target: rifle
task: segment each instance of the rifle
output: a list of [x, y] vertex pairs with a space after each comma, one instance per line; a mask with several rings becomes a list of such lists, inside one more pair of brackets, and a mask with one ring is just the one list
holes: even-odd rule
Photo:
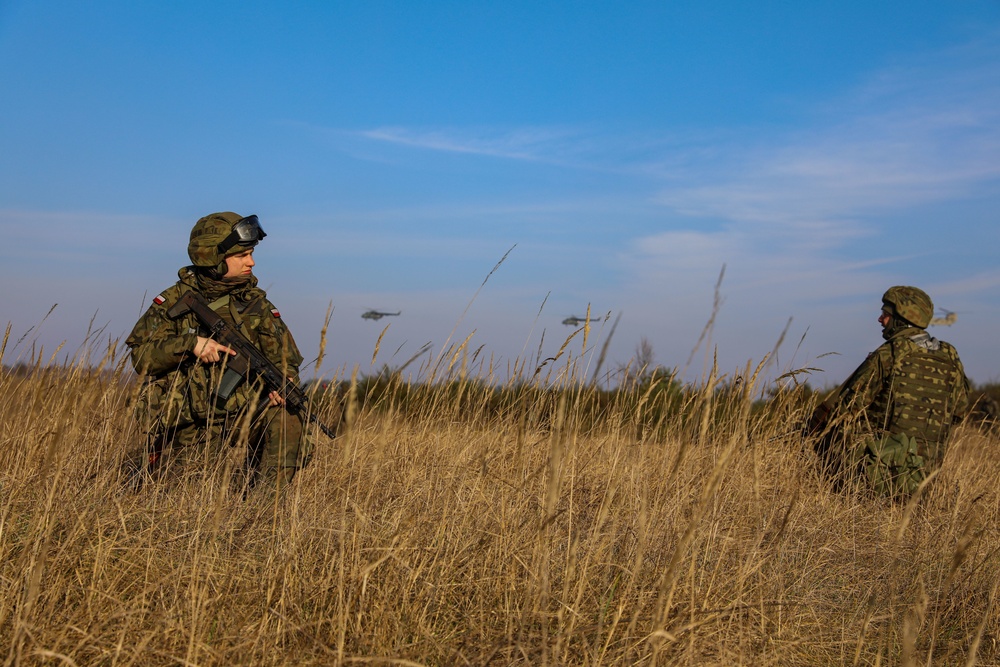
[[815, 438], [821, 435], [825, 432], [830, 420], [833, 408], [828, 403], [824, 402], [817, 405], [807, 420], [799, 426], [789, 431], [768, 438], [765, 442], [769, 443], [779, 441], [791, 436], [799, 435], [805, 438]]
[[[319, 427], [322, 432], [331, 438], [335, 438], [337, 434], [308, 410], [308, 398], [301, 388], [283, 374], [280, 369], [243, 335], [213, 310], [209, 306], [202, 294], [188, 290], [167, 312], [168, 317], [175, 318], [192, 311], [203, 326], [207, 328], [211, 337], [236, 351], [236, 355], [228, 355], [225, 371], [216, 395], [218, 403], [224, 404], [243, 380], [255, 376], [263, 382], [265, 394], [276, 390], [285, 401], [285, 406], [291, 414], [300, 416]], [[263, 398], [255, 418], [268, 406]]]

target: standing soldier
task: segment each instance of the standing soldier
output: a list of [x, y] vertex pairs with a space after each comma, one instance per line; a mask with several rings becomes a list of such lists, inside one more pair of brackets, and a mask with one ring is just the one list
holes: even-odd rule
[[309, 453], [301, 418], [283, 409], [284, 399], [276, 390], [264, 395], [259, 383], [248, 378], [224, 398], [218, 394], [227, 356], [237, 353], [214, 339], [191, 311], [173, 317], [167, 312], [188, 290], [201, 294], [211, 309], [237, 330], [297, 385], [302, 357], [289, 330], [253, 275], [255, 247], [266, 235], [255, 215], [244, 217], [232, 212], [219, 212], [200, 218], [191, 231], [188, 253], [193, 265], [180, 269], [178, 282], [158, 295], [136, 325], [126, 341], [135, 370], [143, 377], [143, 386], [135, 409], [139, 427], [146, 433], [142, 463], [129, 472], [129, 486], [137, 490], [149, 476], [158, 476], [173, 456], [218, 458], [226, 447], [245, 442], [247, 449], [243, 481], [245, 490], [261, 479], [280, 488], [290, 482], [296, 471], [308, 462]]
[[869, 355], [838, 390], [813, 413], [809, 431], [821, 435], [816, 447], [826, 468], [840, 480], [859, 478], [883, 496], [901, 497], [912, 494], [929, 473], [940, 466], [952, 426], [964, 417], [969, 407], [969, 384], [955, 347], [931, 337], [925, 330], [933, 316], [933, 304], [927, 294], [916, 287], [895, 286], [884, 292], [879, 319], [886, 342]]

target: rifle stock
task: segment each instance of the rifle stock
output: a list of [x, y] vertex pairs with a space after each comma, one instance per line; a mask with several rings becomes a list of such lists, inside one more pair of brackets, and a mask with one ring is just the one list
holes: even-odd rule
[[220, 383], [216, 398], [224, 403], [244, 379], [258, 378], [262, 381], [266, 393], [276, 391], [284, 399], [286, 408], [292, 414], [298, 415], [317, 426], [330, 438], [336, 438], [336, 433], [308, 410], [308, 398], [301, 388], [283, 374], [281, 370], [242, 334], [210, 308], [203, 295], [189, 290], [166, 313], [173, 319], [191, 311], [208, 331], [211, 337], [234, 350], [237, 354], [228, 356], [226, 370]]

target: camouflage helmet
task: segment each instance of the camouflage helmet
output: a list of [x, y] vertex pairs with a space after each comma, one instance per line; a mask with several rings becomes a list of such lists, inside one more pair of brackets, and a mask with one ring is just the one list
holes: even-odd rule
[[882, 297], [883, 305], [891, 307], [891, 312], [908, 323], [920, 328], [926, 328], [932, 319], [934, 307], [930, 297], [923, 291], [918, 288], [910, 286], [895, 286], [888, 289]]
[[256, 215], [244, 217], [232, 212], [217, 212], [199, 219], [191, 230], [188, 248], [188, 255], [195, 266], [204, 267], [224, 273], [225, 257], [242, 252], [253, 247], [266, 235], [260, 225]]

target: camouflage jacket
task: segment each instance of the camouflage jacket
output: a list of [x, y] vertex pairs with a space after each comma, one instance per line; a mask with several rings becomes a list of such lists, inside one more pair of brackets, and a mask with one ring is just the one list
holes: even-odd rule
[[962, 419], [969, 409], [969, 383], [955, 348], [946, 342], [937, 340], [921, 329], [907, 327], [896, 332], [882, 345], [869, 355], [840, 388], [833, 399], [831, 424], [861, 437], [878, 438], [894, 434], [904, 434], [916, 439], [921, 446], [921, 455], [939, 464], [952, 425]]
[[[208, 335], [193, 313], [189, 312], [174, 319], [168, 316], [167, 311], [189, 290], [202, 291], [192, 266], [179, 270], [179, 281], [158, 295], [136, 324], [126, 341], [135, 371], [144, 376], [147, 387], [145, 402], [156, 413], [155, 417], [170, 423], [183, 423], [205, 418], [217, 407], [226, 412], [235, 412], [248, 403], [260, 389], [244, 382], [223, 407], [214, 406], [210, 398], [221, 376], [221, 364], [203, 364], [192, 353], [197, 337]], [[237, 286], [222, 296], [211, 301], [210, 307], [234, 326], [278, 367], [286, 369], [287, 376], [298, 382], [298, 371], [303, 359], [291, 334], [280, 317], [280, 313], [257, 286], [256, 277]]]

